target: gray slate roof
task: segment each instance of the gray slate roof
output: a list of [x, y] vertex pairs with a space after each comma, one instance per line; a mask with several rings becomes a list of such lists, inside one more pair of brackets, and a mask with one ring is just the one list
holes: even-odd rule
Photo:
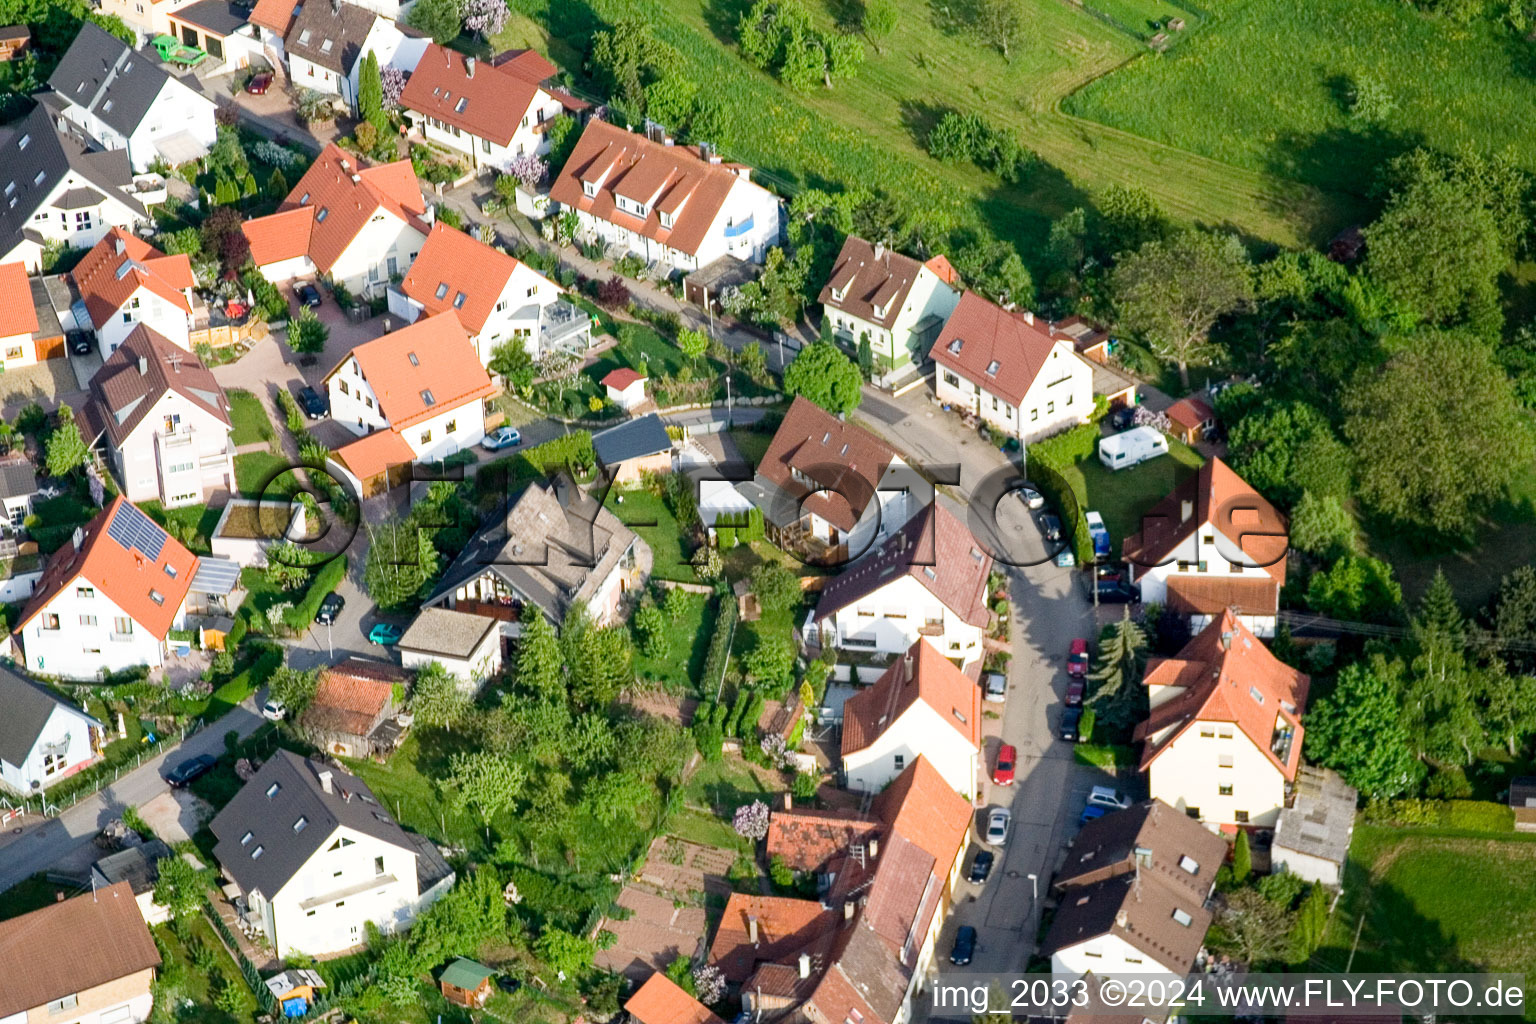
[[35, 494], [38, 489], [34, 469], [31, 463], [24, 456], [0, 458], [0, 498], [20, 498]]
[[241, 8], [228, 0], [198, 0], [200, 1], [172, 12], [177, 19], [207, 29], [220, 36], [229, 36], [248, 22], [250, 7]]
[[152, 890], [158, 879], [158, 861], [171, 856], [172, 852], [164, 842], [157, 838], [139, 845], [127, 848], [97, 860], [92, 867], [93, 881], [102, 888], [120, 882], [128, 882], [135, 896]]
[[[342, 826], [413, 852], [417, 847], [362, 781], [340, 769], [325, 766], [284, 750], [278, 750], [209, 824], [217, 840], [213, 855], [244, 892], [258, 890], [269, 899], [275, 895]], [[323, 771], [331, 771], [331, 793], [325, 793], [319, 776]], [[301, 816], [308, 822], [297, 834], [293, 826]], [[251, 838], [243, 844], [241, 840], [249, 831]], [[251, 855], [259, 848], [263, 852], [256, 858]]]
[[1289, 850], [1341, 864], [1348, 853], [1359, 793], [1332, 770], [1304, 765], [1297, 773], [1294, 805], [1281, 810], [1274, 834], [1273, 845], [1276, 850]]
[[84, 712], [44, 689], [39, 685], [7, 668], [0, 666], [0, 707], [5, 710], [0, 716], [0, 759], [18, 767], [33, 748], [41, 731], [56, 707], [63, 707], [95, 724]]
[[317, 65], [347, 75], [361, 54], [361, 47], [378, 16], [374, 11], [342, 1], [334, 4], [325, 0], [311, 0], [303, 5], [290, 28], [284, 46], [290, 54], [295, 54]]
[[16, 205], [0, 204], [0, 254], [10, 251], [26, 237], [37, 237], [29, 228], [30, 222], [62, 180], [72, 171], [137, 214], [148, 217], [144, 206], [122, 190], [133, 182], [125, 150], [88, 153], [78, 141], [57, 131], [45, 106], [40, 104], [19, 120], [0, 128], [0, 189], [14, 182]]
[[85, 21], [47, 83], [61, 98], [91, 111], [103, 122], [126, 138], [134, 132], [171, 76], [153, 58], [138, 52], [93, 23]]
[[671, 450], [671, 441], [659, 416], [652, 413], [594, 434], [592, 438], [595, 453], [604, 466], [613, 467], [629, 460], [653, 455]]

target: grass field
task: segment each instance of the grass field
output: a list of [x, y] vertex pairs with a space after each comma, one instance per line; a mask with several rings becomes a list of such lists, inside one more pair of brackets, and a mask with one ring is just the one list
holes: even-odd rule
[[200, 504], [165, 510], [158, 500], [139, 502], [139, 507], [157, 523], [164, 527], [175, 523], [176, 529], [170, 530], [178, 539], [182, 539], [182, 533], [189, 525], [193, 531], [191, 542], [186, 546], [197, 555], [211, 555], [210, 537], [217, 526], [223, 507], [212, 507]]
[[[935, 222], [985, 223], [1030, 256], [1045, 236], [1051, 219], [1079, 205], [1091, 205], [1091, 192], [1114, 183], [1146, 187], [1175, 217], [1227, 225], [1284, 244], [1318, 236], [1349, 217], [1323, 195], [1262, 170], [1234, 168], [1060, 112], [1059, 100], [1144, 51], [1145, 43], [1059, 0], [1023, 0], [1025, 25], [1008, 61], [964, 27], [950, 5], [919, 0], [896, 0], [900, 22], [880, 53], [868, 47], [866, 63], [855, 78], [801, 97], [741, 60], [734, 45], [734, 26], [747, 0], [639, 0], [631, 9], [678, 51], [683, 71], [721, 97], [732, 111], [736, 138], [725, 140], [725, 154], [752, 164], [768, 182], [788, 188], [865, 185], [886, 191]], [[926, 156], [921, 143], [928, 129], [948, 109], [979, 112], [1015, 131], [1043, 162], [1015, 186], [967, 165], [944, 165]], [[617, 19], [621, 0], [553, 3], [549, 0], [515, 0], [516, 13], [496, 46], [535, 45], [569, 68], [580, 68], [593, 29]], [[829, 25], [832, 13], [813, 3]]]
[[1116, 552], [1124, 538], [1140, 531], [1142, 517], [1159, 501], [1199, 468], [1203, 460], [1196, 451], [1169, 437], [1170, 454], [1131, 468], [1112, 472], [1101, 465], [1095, 455], [1079, 461], [1067, 473], [1076, 472], [1083, 480], [1088, 501], [1087, 509], [1100, 512], [1110, 533], [1112, 547]]
[[[1214, 16], [1167, 56], [1149, 55], [1087, 86], [1063, 104], [1070, 113], [1254, 172], [1279, 174], [1333, 192], [1363, 196], [1380, 161], [1422, 141], [1450, 151], [1468, 142], [1489, 153], [1511, 146], [1524, 166], [1536, 170], [1536, 141], [1525, 127], [1536, 113], [1531, 45], [1491, 19], [1466, 26], [1418, 13], [1414, 6], [1394, 0], [1206, 0]], [[1364, 77], [1386, 85], [1394, 108], [1372, 125], [1350, 118], [1347, 107], [1354, 83]]]
[[1351, 970], [1358, 972], [1393, 971], [1397, 972], [1486, 970], [1536, 973], [1536, 837], [1471, 836], [1357, 825], [1346, 867], [1345, 896], [1331, 922], [1323, 944], [1314, 955], [1312, 967], [1331, 972], [1345, 969], [1357, 927], [1361, 934]]
[[689, 560], [693, 549], [684, 549], [684, 540], [676, 519], [661, 498], [641, 489], [634, 488], [622, 491], [615, 489], [609, 493], [605, 506], [650, 545], [654, 557], [652, 575], [659, 579], [683, 582], [698, 582]]
[[290, 471], [290, 460], [283, 456], [274, 455], [267, 451], [255, 451], [235, 456], [234, 461], [237, 488], [240, 496], [250, 498], [275, 497], [292, 494], [298, 485], [295, 477]]
[[270, 419], [257, 397], [248, 391], [234, 389], [226, 392], [230, 406], [230, 415], [232, 423], [231, 443], [237, 447], [246, 444], [270, 441], [275, 435]]
[[659, 680], [669, 691], [678, 692], [696, 690], [695, 681], [701, 673], [713, 630], [714, 616], [708, 595], [689, 593], [687, 597], [687, 613], [668, 630], [672, 641], [666, 658], [654, 659], [644, 656], [637, 644], [634, 664], [636, 675], [643, 679]]

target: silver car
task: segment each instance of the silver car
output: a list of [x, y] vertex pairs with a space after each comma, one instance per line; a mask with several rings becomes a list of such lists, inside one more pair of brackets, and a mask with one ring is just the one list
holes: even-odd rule
[[989, 812], [985, 837], [985, 842], [990, 845], [997, 846], [1005, 846], [1011, 827], [1011, 814], [1006, 808], [996, 807]]
[[1005, 676], [1000, 673], [988, 673], [984, 678], [984, 697], [987, 702], [1002, 703], [1006, 701], [1006, 693], [1007, 685]]

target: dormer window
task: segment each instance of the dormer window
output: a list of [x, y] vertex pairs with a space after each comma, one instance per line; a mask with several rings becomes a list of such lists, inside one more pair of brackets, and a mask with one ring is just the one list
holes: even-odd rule
[[831, 295], [834, 301], [840, 302], [844, 300], [846, 293], [846, 286], [844, 287], [833, 287], [831, 290]]
[[659, 214], [660, 223], [662, 227], [670, 229], [673, 224], [673, 219], [670, 213], [664, 211]]
[[959, 338], [956, 338], [951, 341], [947, 347], [947, 350], [952, 354], [959, 354], [963, 345], [963, 340]]
[[887, 307], [884, 305], [875, 305], [872, 307], [874, 315], [878, 319], [882, 319], [886, 316]]
[[597, 188], [596, 182], [582, 181], [583, 195], [589, 198], [595, 197]]

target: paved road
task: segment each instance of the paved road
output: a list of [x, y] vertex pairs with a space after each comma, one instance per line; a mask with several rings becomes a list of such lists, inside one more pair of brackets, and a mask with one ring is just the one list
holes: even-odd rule
[[37, 873], [78, 858], [102, 827], [122, 814], [127, 806], [140, 806], [170, 789], [161, 777], [162, 767], [201, 754], [223, 754], [225, 733], [233, 729], [244, 739], [263, 724], [253, 697], [178, 745], [166, 747], [162, 753], [108, 787], [55, 817], [14, 836], [7, 836], [0, 848], [0, 891], [9, 888]]

